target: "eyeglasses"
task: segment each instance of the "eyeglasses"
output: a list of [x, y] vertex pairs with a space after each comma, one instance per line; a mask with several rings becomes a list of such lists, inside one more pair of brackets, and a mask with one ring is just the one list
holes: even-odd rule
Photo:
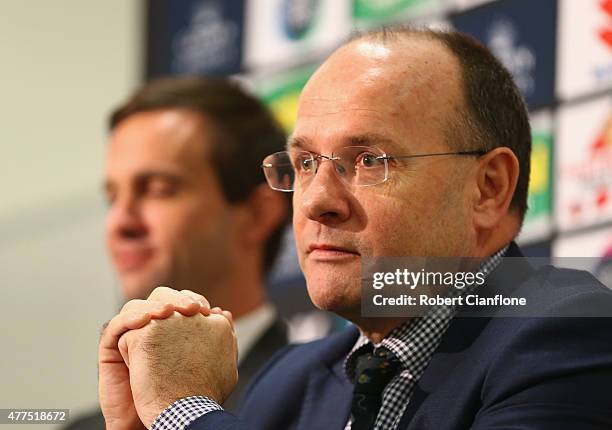
[[329, 156], [312, 153], [308, 151], [296, 150], [277, 152], [266, 157], [263, 161], [262, 166], [267, 182], [272, 189], [285, 192], [295, 191], [296, 179], [303, 186], [307, 186], [317, 173], [320, 163], [327, 160], [333, 163], [335, 172], [342, 181], [351, 186], [360, 187], [376, 185], [385, 182], [389, 177], [389, 162], [393, 160], [439, 156], [483, 156], [487, 151], [465, 151], [393, 156], [386, 155], [380, 148], [361, 146], [346, 146]]

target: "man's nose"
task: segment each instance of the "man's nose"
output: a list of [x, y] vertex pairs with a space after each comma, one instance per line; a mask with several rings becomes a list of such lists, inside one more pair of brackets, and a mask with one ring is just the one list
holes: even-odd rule
[[325, 161], [320, 163], [316, 172], [308, 184], [304, 184], [301, 190], [296, 197], [299, 200], [298, 204], [305, 216], [313, 220], [326, 224], [340, 223], [350, 219], [351, 209], [350, 201], [351, 195], [348, 186], [340, 179], [334, 165], [334, 161]]
[[126, 195], [117, 198], [112, 204], [107, 214], [107, 222], [106, 226], [108, 235], [124, 238], [138, 238], [146, 235], [147, 229], [142, 216], [140, 204], [134, 196], [130, 195]]

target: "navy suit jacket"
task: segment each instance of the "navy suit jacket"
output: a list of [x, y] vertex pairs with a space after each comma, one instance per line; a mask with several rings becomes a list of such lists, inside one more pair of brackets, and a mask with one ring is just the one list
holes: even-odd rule
[[[548, 266], [535, 270], [525, 260], [521, 268], [504, 269], [503, 263], [487, 279], [484, 294], [526, 297], [531, 305], [539, 308], [541, 317], [479, 317], [460, 310], [451, 323], [417, 385], [399, 425], [400, 429], [458, 430], [463, 429], [577, 430], [612, 429], [612, 317], [557, 317], [571, 314], [577, 307], [590, 309], [597, 314], [612, 314], [612, 293], [586, 272], [555, 268]], [[357, 329], [352, 327], [322, 340], [297, 346], [290, 346], [279, 352], [253, 382], [245, 397], [239, 418], [223, 410], [207, 414], [190, 424], [189, 429], [241, 430], [245, 429], [280, 430], [343, 429], [348, 419], [352, 389], [343, 372], [343, 361], [359, 335]], [[512, 244], [507, 256], [521, 256], [517, 246]]]

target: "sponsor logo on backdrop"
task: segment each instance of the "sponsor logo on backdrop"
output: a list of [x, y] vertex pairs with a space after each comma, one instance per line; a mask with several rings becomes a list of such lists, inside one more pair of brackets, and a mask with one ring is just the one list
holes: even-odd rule
[[608, 209], [611, 203], [612, 179], [612, 113], [603, 125], [600, 133], [594, 139], [588, 148], [589, 153], [589, 157], [582, 162], [572, 165], [567, 168], [567, 175], [574, 180], [579, 182], [585, 191], [584, 195], [576, 196], [569, 204], [569, 209], [572, 217], [579, 218], [582, 214], [586, 207], [595, 207], [598, 212], [603, 212]]
[[368, 20], [369, 19], [381, 20], [382, 19], [392, 19], [399, 13], [420, 6], [435, 3], [431, 0], [353, 0], [353, 15], [355, 18]]
[[531, 167], [530, 171], [528, 195], [528, 207], [518, 241], [523, 244], [547, 239], [551, 232], [552, 202], [552, 150], [553, 146], [552, 117], [550, 111], [546, 110], [530, 114], [530, 119], [532, 135]]
[[238, 55], [237, 50], [240, 43], [238, 39], [240, 32], [236, 23], [223, 17], [221, 5], [217, 2], [203, 2], [195, 5], [189, 25], [175, 36], [172, 47], [174, 52], [173, 70], [182, 73], [195, 72], [206, 69], [210, 70], [225, 65]]
[[556, 34], [557, 0], [507, 0], [493, 2], [482, 7], [451, 15], [451, 20], [456, 28], [473, 36], [491, 49], [493, 53], [511, 73], [525, 100], [530, 109], [542, 108], [554, 102], [556, 51]]
[[550, 201], [550, 192], [551, 188], [550, 177], [550, 167], [552, 140], [552, 135], [549, 133], [533, 133], [532, 140], [531, 169], [530, 174], [528, 203], [527, 222], [533, 219], [543, 216], [548, 216], [551, 210]]
[[267, 82], [260, 83], [259, 95], [264, 100], [287, 133], [291, 133], [294, 128], [299, 96], [304, 86], [314, 70], [314, 66], [309, 66], [305, 68], [291, 72], [286, 75], [277, 76], [269, 78]]
[[[606, 25], [598, 28], [595, 33], [598, 43], [603, 44], [606, 49], [612, 54], [612, 0], [602, 0], [599, 4], [599, 10], [607, 22]], [[612, 77], [612, 64], [607, 63], [607, 64], [593, 67], [594, 74], [597, 81], [607, 80]]]
[[282, 22], [284, 31], [288, 38], [294, 40], [298, 40], [304, 38], [312, 28], [319, 8], [319, 0], [283, 0], [281, 11], [282, 11]]
[[608, 48], [612, 49], [612, 0], [605, 0], [600, 2], [600, 8], [603, 13], [607, 15], [608, 19], [608, 24], [605, 28], [601, 28], [598, 33], [600, 40], [608, 46]]
[[506, 66], [513, 76], [517, 85], [526, 98], [535, 92], [535, 79], [534, 75], [536, 66], [536, 55], [529, 47], [518, 44], [517, 39], [518, 30], [511, 21], [504, 19], [498, 19], [489, 28], [487, 32], [487, 39], [486, 43], [498, 59]]

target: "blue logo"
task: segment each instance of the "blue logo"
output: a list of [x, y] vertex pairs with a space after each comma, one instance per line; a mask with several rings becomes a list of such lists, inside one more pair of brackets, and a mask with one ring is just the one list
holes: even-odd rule
[[494, 22], [488, 30], [487, 39], [487, 45], [498, 59], [502, 62], [512, 75], [517, 85], [526, 98], [530, 96], [535, 92], [535, 78], [536, 56], [532, 49], [517, 42], [517, 30], [513, 23], [509, 20], [502, 19]]
[[176, 34], [173, 43], [174, 58], [173, 69], [178, 73], [192, 73], [219, 68], [229, 63], [238, 55], [236, 51], [239, 44], [240, 33], [237, 23], [224, 17], [223, 11], [220, 5], [214, 2], [206, 3], [202, 2], [194, 6], [189, 25]]
[[318, 0], [283, 0], [281, 11], [282, 13], [282, 21], [283, 29], [288, 38], [295, 40], [303, 39], [308, 33], [312, 27], [317, 14], [319, 2]]

